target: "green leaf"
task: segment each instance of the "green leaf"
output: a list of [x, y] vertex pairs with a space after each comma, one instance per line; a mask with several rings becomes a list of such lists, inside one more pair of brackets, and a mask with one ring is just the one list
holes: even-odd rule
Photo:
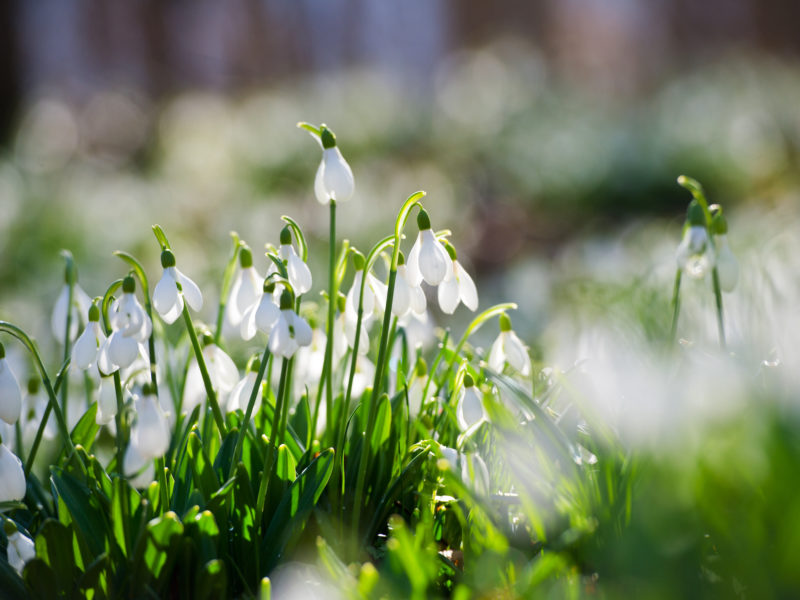
[[194, 475], [195, 484], [204, 497], [207, 502], [211, 499], [212, 495], [220, 488], [220, 483], [203, 446], [202, 442], [199, 436], [194, 431], [189, 433], [187, 448], [187, 452], [190, 459], [191, 465]]
[[311, 512], [316, 505], [331, 476], [333, 470], [334, 452], [332, 448], [322, 452], [297, 478], [284, 495], [273, 516], [262, 542], [262, 571], [269, 572], [283, 555], [287, 547], [299, 537]]
[[288, 448], [285, 444], [281, 444], [278, 449], [276, 468], [276, 475], [281, 479], [288, 482], [294, 481], [296, 477], [296, 468], [297, 464], [294, 458]]
[[207, 562], [203, 567], [202, 571], [198, 574], [195, 587], [196, 597], [202, 600], [222, 598], [227, 596], [227, 576], [224, 562], [220, 560], [217, 559]]
[[300, 440], [304, 442], [310, 439], [311, 417], [307, 395], [304, 394], [296, 406], [294, 414], [290, 418], [289, 423], [297, 434]]
[[47, 519], [41, 528], [35, 540], [36, 554], [50, 569], [49, 577], [53, 579], [57, 588], [61, 590], [68, 590], [72, 588], [78, 575], [75, 565], [75, 560], [73, 548], [73, 534], [70, 528], [53, 519]]
[[375, 427], [372, 433], [371, 445], [374, 451], [378, 449], [390, 436], [392, 423], [391, 418], [391, 407], [389, 399], [387, 395], [383, 394], [379, 400], [376, 416]]
[[76, 535], [89, 551], [90, 556], [86, 557], [90, 562], [105, 551], [105, 540], [108, 529], [107, 515], [98, 504], [98, 495], [93, 493], [86, 485], [71, 475], [58, 468], [53, 466], [51, 480], [54, 488], [75, 523], [75, 531]]
[[[37, 557], [27, 562], [23, 573], [26, 584], [31, 590], [32, 594], [26, 594], [21, 598], [34, 598], [44, 600], [48, 600], [61, 597], [58, 582], [52, 569], [41, 559]], [[13, 571], [7, 563], [2, 563], [0, 567], [1, 570], [4, 566]], [[5, 584], [2, 589], [4, 594], [7, 590]]]
[[100, 427], [96, 422], [97, 403], [95, 401], [81, 418], [71, 432], [71, 437], [75, 446], [81, 445], [88, 452], [89, 452], [95, 440]]

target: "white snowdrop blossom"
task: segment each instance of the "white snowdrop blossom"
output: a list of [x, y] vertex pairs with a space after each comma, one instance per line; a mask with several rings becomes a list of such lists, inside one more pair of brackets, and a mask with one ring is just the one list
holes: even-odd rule
[[679, 268], [695, 279], [701, 279], [713, 267], [715, 258], [706, 223], [705, 212], [697, 201], [693, 200], [690, 204], [687, 213], [687, 223], [682, 240], [676, 251], [676, 260]]
[[71, 361], [72, 365], [80, 369], [85, 370], [89, 369], [97, 361], [99, 349], [106, 343], [106, 337], [99, 322], [100, 314], [99, 307], [93, 303], [88, 312], [88, 322], [83, 332], [78, 338], [72, 348], [72, 357]]
[[153, 461], [148, 459], [141, 455], [136, 444], [130, 443], [127, 448], [123, 460], [123, 473], [133, 488], [140, 489], [146, 488], [154, 480], [155, 470]]
[[455, 249], [449, 243], [445, 243], [445, 247], [452, 261], [451, 274], [438, 286], [438, 299], [441, 310], [447, 314], [453, 314], [460, 301], [471, 311], [475, 311], [478, 306], [478, 296], [476, 287], [472, 279], [457, 259]]
[[447, 462], [454, 473], [460, 477], [463, 483], [469, 486], [478, 493], [485, 494], [489, 493], [490, 487], [490, 477], [486, 464], [479, 454], [475, 453], [466, 454], [459, 452], [455, 449], [443, 446], [439, 446], [439, 451], [442, 456]]
[[12, 521], [6, 520], [4, 524], [4, 529], [8, 542], [7, 551], [8, 563], [21, 577], [25, 564], [36, 556], [35, 545], [31, 539], [20, 532]]
[[307, 346], [311, 344], [312, 338], [312, 329], [305, 320], [296, 314], [292, 307], [294, 303], [293, 295], [288, 290], [284, 290], [281, 297], [280, 309], [281, 313], [271, 330], [269, 340], [269, 348], [271, 353], [291, 359], [300, 346]]
[[392, 308], [392, 313], [399, 317], [405, 316], [410, 311], [419, 314], [425, 312], [427, 305], [425, 294], [419, 284], [413, 286], [409, 280], [407, 266], [404, 264], [398, 264]]
[[[364, 290], [362, 303], [363, 317], [370, 318], [382, 314], [385, 309], [387, 297], [387, 286], [381, 282], [371, 273], [367, 273], [364, 285]], [[357, 316], [360, 294], [365, 271], [357, 267], [352, 286], [348, 292], [345, 303], [345, 311], [349, 318], [355, 323]]]
[[511, 319], [505, 314], [501, 314], [499, 319], [500, 333], [492, 345], [488, 359], [489, 368], [500, 373], [506, 363], [516, 370], [523, 376], [528, 376], [531, 371], [531, 363], [526, 347], [511, 328]]
[[[223, 350], [213, 343], [213, 339], [209, 336], [204, 339], [205, 346], [202, 351], [204, 359], [212, 385], [219, 397], [220, 405], [224, 402], [227, 394], [231, 392], [240, 379], [238, 370], [234, 362]], [[182, 411], [188, 414], [207, 397], [206, 391], [199, 365], [193, 358], [188, 371], [184, 387]]]
[[0, 343], [0, 418], [11, 426], [19, 420], [22, 407], [22, 396], [18, 381], [15, 376], [5, 356], [5, 347]]
[[321, 128], [320, 142], [323, 148], [323, 156], [316, 173], [314, 187], [315, 195], [320, 204], [326, 205], [332, 200], [336, 202], [348, 201], [354, 194], [354, 178], [351, 168], [342, 155], [336, 144], [335, 136], [324, 124]]
[[18, 457], [2, 443], [0, 443], [0, 502], [20, 501], [25, 497], [26, 491], [26, 482], [22, 464]]
[[[203, 303], [202, 294], [198, 286], [189, 278], [177, 269], [174, 254], [166, 248], [161, 255], [161, 261], [164, 272], [153, 292], [153, 306], [167, 324], [173, 323], [182, 313], [185, 299], [191, 308], [198, 312], [202, 307]], [[177, 289], [179, 284], [181, 289]]]
[[731, 292], [735, 289], [739, 276], [739, 267], [738, 262], [731, 249], [727, 238], [727, 234], [720, 234], [715, 236], [715, 242], [717, 254], [716, 264], [720, 287], [724, 292]]
[[486, 419], [486, 415], [483, 405], [481, 392], [475, 385], [471, 375], [464, 375], [464, 384], [459, 393], [456, 413], [458, 424], [461, 430], [465, 431], [475, 426], [482, 421]]
[[96, 423], [99, 425], [106, 425], [112, 422], [117, 413], [117, 404], [114, 381], [111, 376], [101, 377], [101, 381], [97, 393], [97, 400], [98, 406], [96, 414]]
[[227, 327], [232, 330], [239, 328], [248, 310], [259, 303], [263, 293], [263, 279], [253, 265], [252, 252], [249, 247], [243, 246], [239, 252], [239, 260], [240, 268], [234, 280], [227, 300], [225, 322]]
[[[51, 318], [51, 327], [53, 335], [58, 342], [63, 345], [65, 341], [65, 337], [69, 300], [69, 284], [65, 283], [56, 301]], [[73, 286], [73, 291], [72, 304], [70, 312], [70, 328], [69, 337], [72, 341], [78, 333], [79, 326], [81, 322], [82, 316], [87, 314], [92, 303], [91, 299], [76, 282]]]
[[436, 237], [431, 228], [429, 216], [425, 210], [420, 210], [417, 219], [419, 230], [417, 238], [409, 254], [407, 262], [408, 278], [409, 283], [414, 287], [418, 286], [423, 280], [430, 285], [436, 286], [447, 279], [452, 273], [452, 262], [446, 250]]
[[312, 276], [308, 266], [297, 254], [294, 248], [291, 244], [291, 233], [287, 226], [281, 233], [281, 244], [279, 250], [279, 256], [286, 266], [289, 282], [297, 296], [304, 294], [310, 290], [312, 286]]
[[136, 422], [131, 433], [131, 442], [136, 445], [138, 453], [147, 460], [163, 456], [169, 447], [171, 434], [167, 417], [162, 410], [157, 398], [148, 384], [142, 395], [135, 403], [137, 415]]
[[[246, 412], [251, 394], [256, 383], [257, 377], [257, 372], [260, 367], [260, 361], [254, 361], [243, 378], [238, 382], [231, 392], [227, 402], [227, 411], [232, 412], [239, 410]], [[260, 390], [256, 395], [252, 415], [256, 415], [261, 408], [261, 395]]]
[[124, 337], [132, 338], [140, 343], [146, 341], [152, 333], [152, 321], [138, 300], [135, 295], [135, 280], [129, 275], [123, 281], [123, 296], [112, 305], [109, 318], [112, 328], [121, 332]]
[[275, 303], [273, 295], [275, 285], [270, 282], [265, 282], [263, 288], [263, 292], [258, 303], [248, 308], [243, 317], [241, 324], [241, 335], [244, 340], [249, 340], [253, 338], [258, 330], [268, 334], [280, 316], [280, 309]]

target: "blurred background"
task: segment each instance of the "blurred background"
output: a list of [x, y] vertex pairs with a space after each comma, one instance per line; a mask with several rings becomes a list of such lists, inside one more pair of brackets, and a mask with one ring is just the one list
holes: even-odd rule
[[[93, 297], [125, 269], [110, 253], [123, 248], [143, 259], [153, 278], [160, 272], [150, 226], [157, 221], [168, 231], [185, 271], [216, 289], [231, 245], [227, 232], [235, 230], [255, 248], [277, 240], [281, 213], [295, 216], [315, 244], [327, 238], [327, 212], [313, 200], [312, 185], [319, 154], [316, 144], [294, 126], [298, 120], [329, 124], [357, 177], [357, 197], [340, 212], [340, 233], [364, 249], [385, 234], [401, 200], [417, 189], [426, 189], [435, 226], [452, 228], [461, 259], [478, 279], [482, 306], [499, 299], [524, 300], [520, 326], [531, 341], [545, 331], [566, 273], [630, 274], [618, 245], [648, 225], [648, 240], [665, 238], [664, 253], [634, 268], [640, 273], [660, 267], [668, 274], [688, 197], [674, 182], [682, 172], [702, 180], [714, 200], [728, 206], [731, 220], [796, 204], [800, 137], [799, 5], [779, 0], [684, 1], [579, 0], [530, 2], [309, 0], [151, 1], [112, 4], [96, 0], [9, 0], [0, 5], [0, 315], [34, 327], [61, 287], [59, 249], [71, 248], [82, 271], [81, 282]], [[311, 258], [324, 269], [324, 254]]]

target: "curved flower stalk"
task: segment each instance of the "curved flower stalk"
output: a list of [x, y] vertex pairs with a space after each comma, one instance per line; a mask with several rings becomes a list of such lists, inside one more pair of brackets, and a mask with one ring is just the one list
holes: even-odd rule
[[203, 302], [202, 294], [197, 284], [177, 269], [175, 257], [171, 250], [164, 249], [161, 254], [161, 263], [164, 270], [161, 278], [155, 287], [153, 294], [153, 306], [167, 324], [173, 323], [183, 312], [184, 304], [184, 299], [193, 310], [198, 311], [202, 308]]
[[[239, 373], [235, 364], [229, 356], [213, 342], [213, 337], [209, 334], [204, 334], [202, 355], [213, 387], [221, 398], [229, 393], [239, 381]], [[189, 413], [206, 398], [207, 394], [200, 367], [196, 359], [193, 359], [188, 370], [184, 387], [182, 405], [183, 413]]]
[[319, 139], [323, 149], [323, 156], [316, 173], [314, 187], [315, 196], [320, 204], [326, 205], [332, 201], [341, 202], [349, 200], [354, 195], [354, 179], [352, 171], [349, 165], [342, 155], [336, 144], [336, 138], [333, 132], [323, 124], [320, 128]]
[[307, 346], [311, 344], [312, 338], [312, 331], [307, 322], [294, 311], [294, 295], [286, 288], [282, 293], [280, 301], [280, 316], [272, 327], [269, 340], [269, 349], [271, 353], [288, 359], [294, 356], [300, 346]]
[[258, 273], [253, 264], [252, 250], [244, 243], [239, 250], [239, 262], [240, 268], [231, 287], [225, 311], [225, 323], [227, 330], [243, 332], [242, 323], [246, 314], [253, 306], [257, 306], [263, 294], [263, 277]]
[[21, 460], [0, 441], [0, 502], [20, 501], [25, 497], [26, 491], [26, 480]]
[[[72, 302], [70, 307], [70, 283], [66, 282], [62, 288], [54, 306], [51, 318], [51, 327], [54, 337], [60, 344], [64, 344], [68, 318], [70, 325], [69, 337], [72, 341], [78, 333], [79, 325], [83, 316], [87, 314], [92, 303], [91, 299], [75, 280], [72, 285]], [[70, 268], [66, 277], [70, 277]]]
[[687, 222], [685, 227], [682, 241], [676, 252], [676, 260], [680, 268], [690, 276], [698, 279], [703, 277], [714, 265], [714, 252], [709, 235], [705, 215], [702, 206], [694, 199], [689, 206], [687, 216]]
[[429, 215], [425, 210], [421, 209], [417, 216], [417, 221], [419, 232], [416, 240], [409, 254], [407, 262], [408, 280], [412, 286], [418, 286], [423, 280], [430, 285], [435, 286], [440, 284], [452, 275], [452, 262], [447, 252], [432, 230]]
[[526, 378], [531, 372], [531, 364], [529, 355], [526, 347], [512, 329], [511, 321], [507, 314], [502, 313], [499, 318], [500, 333], [492, 345], [488, 358], [489, 367], [495, 371], [502, 372], [504, 365], [508, 364]]
[[2, 343], [0, 343], [0, 419], [11, 425], [15, 424], [20, 418], [22, 406], [22, 396], [18, 381], [15, 376], [5, 356], [5, 349]]
[[299, 296], [309, 291], [312, 286], [312, 276], [309, 267], [296, 252], [292, 244], [291, 228], [287, 226], [281, 231], [280, 238], [279, 256], [285, 264], [289, 282], [295, 294]]
[[169, 423], [150, 384], [144, 384], [142, 392], [142, 396], [135, 401], [137, 415], [136, 422], [131, 431], [131, 443], [136, 446], [139, 455], [148, 460], [164, 456], [169, 447], [170, 439], [170, 432]]
[[12, 521], [7, 519], [4, 524], [4, 531], [8, 541], [7, 554], [9, 564], [21, 577], [25, 564], [30, 560], [35, 558], [36, 554], [34, 542], [28, 537], [24, 535], [20, 532]]
[[457, 408], [456, 413], [458, 424], [462, 432], [470, 429], [476, 426], [487, 418], [485, 410], [483, 406], [482, 394], [479, 388], [475, 384], [474, 380], [469, 374], [465, 374], [462, 387], [458, 394]]
[[459, 303], [463, 303], [468, 309], [474, 312], [478, 306], [478, 295], [476, 287], [472, 279], [457, 259], [456, 249], [449, 243], [444, 241], [444, 246], [452, 262], [450, 274], [438, 287], [438, 299], [440, 307], [445, 314], [453, 314]]

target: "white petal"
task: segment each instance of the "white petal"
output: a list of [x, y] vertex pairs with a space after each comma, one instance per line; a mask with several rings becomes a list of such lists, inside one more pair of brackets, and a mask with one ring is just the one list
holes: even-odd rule
[[272, 329], [270, 335], [269, 346], [272, 353], [288, 358], [294, 355], [297, 349], [297, 343], [292, 337], [289, 330], [288, 314], [292, 314], [292, 310], [284, 310]]
[[185, 298], [190, 307], [196, 311], [202, 310], [203, 302], [202, 293], [194, 281], [189, 278], [174, 266], [177, 277], [177, 280], [180, 284]]
[[99, 346], [97, 354], [97, 362], [96, 362], [98, 370], [102, 376], [108, 375], [118, 370], [119, 367], [112, 362], [109, 356], [109, 338], [106, 338]]
[[112, 378], [107, 377], [102, 379], [98, 392], [98, 409], [96, 415], [96, 423], [99, 425], [105, 425], [112, 421], [117, 413], [117, 404], [116, 399], [115, 386]]
[[325, 186], [324, 181], [325, 165], [324, 161], [321, 161], [315, 176], [314, 189], [315, 195], [319, 203], [325, 205], [329, 204], [331, 198]]
[[411, 289], [406, 279], [405, 265], [400, 265], [397, 272], [392, 307], [392, 313], [398, 316], [403, 316], [410, 310], [411, 298]]
[[98, 322], [90, 322], [76, 341], [72, 349], [72, 365], [80, 369], [86, 370], [96, 361], [99, 347], [105, 340], [105, 337], [100, 330]]
[[[51, 318], [51, 327], [54, 337], [59, 343], [63, 344], [67, 317], [69, 286], [65, 283], [55, 304]], [[70, 327], [70, 339], [73, 339], [77, 335], [79, 324], [78, 312], [73, 304]], [[78, 286], [73, 287], [73, 303], [76, 302]], [[86, 312], [82, 317], [86, 319]]]
[[238, 313], [242, 315], [252, 306], [257, 305], [263, 293], [263, 280], [253, 266], [241, 270], [240, 285], [235, 298], [235, 302]]
[[[242, 412], [246, 412], [250, 397], [252, 393], [256, 380], [257, 376], [255, 372], [249, 371], [237, 384], [235, 388], [233, 389], [229, 398], [227, 410], [231, 413], [239, 408]], [[261, 393], [257, 393], [254, 404], [252, 415], [256, 415], [260, 409], [261, 405]]]
[[513, 331], [508, 330], [504, 345], [504, 350], [507, 362], [524, 376], [527, 376], [530, 372], [530, 359], [528, 355], [526, 347]]
[[253, 338], [257, 331], [255, 316], [259, 305], [254, 305], [245, 312], [241, 321], [240, 328], [240, 334], [243, 340], [247, 341]]
[[20, 459], [7, 448], [4, 444], [0, 444], [0, 502], [20, 501], [25, 497], [26, 491], [26, 482], [22, 465]]
[[211, 373], [212, 381], [219, 394], [224, 394], [230, 392], [239, 380], [239, 372], [233, 360], [220, 348], [213, 343], [204, 349], [203, 353], [205, 357], [208, 368]]
[[296, 253], [293, 247], [289, 245], [282, 245], [280, 249], [281, 258], [286, 261], [287, 273], [291, 284], [297, 296], [303, 294], [309, 291], [312, 286], [312, 276], [309, 268]]
[[164, 455], [169, 447], [170, 433], [166, 417], [157, 403], [155, 397], [149, 395], [142, 398], [137, 405], [137, 420], [132, 435], [132, 441], [136, 446], [140, 455], [146, 459], [152, 459]]
[[420, 286], [411, 288], [411, 311], [416, 314], [423, 314], [426, 312], [427, 304], [425, 294]]
[[488, 363], [490, 368], [498, 373], [502, 372], [506, 358], [504, 348], [504, 343], [506, 335], [506, 332], [501, 332], [492, 345], [488, 358]]
[[238, 300], [239, 292], [243, 282], [243, 272], [241, 269], [232, 283], [226, 306], [226, 321], [234, 328], [240, 325], [243, 317], [243, 311], [240, 310]]
[[123, 471], [129, 482], [134, 488], [141, 489], [146, 487], [153, 481], [155, 472], [154, 468], [154, 464], [152, 460], [148, 460], [140, 454], [135, 444], [129, 444], [123, 460]]
[[348, 201], [354, 193], [354, 178], [351, 170], [348, 164], [343, 157], [338, 147], [323, 149], [323, 158], [322, 162], [324, 166], [322, 174], [322, 185], [329, 198], [332, 198], [338, 202]]
[[452, 277], [438, 285], [438, 299], [441, 310], [447, 314], [453, 314], [460, 301], [459, 292], [459, 283], [456, 277]]
[[460, 428], [464, 431], [472, 427], [485, 418], [481, 396], [474, 385], [469, 387], [463, 388], [457, 410], [457, 418]]
[[114, 331], [109, 338], [107, 349], [109, 361], [114, 365], [120, 368], [126, 368], [132, 364], [136, 359], [139, 353], [139, 344], [135, 338], [127, 337], [120, 331]]
[[422, 237], [420, 232], [406, 260], [407, 272], [407, 279], [411, 287], [418, 287], [421, 283], [423, 278], [419, 268], [419, 258], [422, 241]]
[[477, 289], [474, 282], [470, 276], [458, 261], [454, 261], [453, 269], [455, 277], [459, 283], [459, 293], [461, 301], [469, 310], [474, 311], [477, 309], [479, 303]]
[[258, 307], [255, 313], [255, 323], [259, 330], [265, 333], [269, 333], [282, 314], [280, 309], [273, 301], [272, 297], [268, 294], [264, 294]]
[[379, 313], [384, 313], [387, 299], [388, 291], [387, 285], [383, 283], [370, 273], [367, 276], [368, 287], [372, 293], [374, 300], [374, 307], [372, 312]]
[[11, 425], [17, 422], [20, 417], [22, 405], [21, 391], [17, 380], [10, 367], [6, 358], [0, 359], [0, 419]]
[[179, 295], [175, 281], [174, 272], [170, 268], [165, 268], [161, 278], [154, 288], [152, 299], [152, 304], [155, 309], [167, 323], [173, 323], [177, 316], [168, 321], [167, 315], [172, 315], [174, 308], [179, 303]]
[[192, 412], [196, 406], [202, 403], [206, 396], [206, 392], [200, 369], [197, 361], [193, 359], [188, 369], [184, 385], [182, 401], [182, 412], [188, 414]]
[[451, 260], [447, 252], [430, 229], [421, 230], [420, 234], [422, 241], [419, 252], [419, 270], [424, 280], [430, 285], [439, 285], [448, 275], [451, 268], [450, 264]]
[[8, 543], [7, 552], [9, 565], [17, 571], [21, 577], [25, 564], [31, 559], [35, 558], [36, 554], [34, 542], [29, 537], [22, 535], [18, 530], [8, 537]]
[[312, 341], [312, 330], [308, 323], [301, 317], [293, 313], [292, 316], [292, 324], [294, 331], [294, 337], [299, 346], [309, 346]]

